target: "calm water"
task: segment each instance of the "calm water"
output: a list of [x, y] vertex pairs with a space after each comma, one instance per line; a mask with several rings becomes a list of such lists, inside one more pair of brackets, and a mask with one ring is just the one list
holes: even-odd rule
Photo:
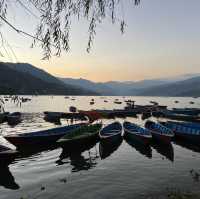
[[[181, 190], [190, 191], [199, 191], [200, 182], [192, 173], [200, 171], [200, 154], [196, 148], [192, 148], [184, 143], [177, 143], [164, 148], [158, 145], [154, 145], [148, 148], [144, 148], [135, 144], [124, 140], [108, 148], [100, 143], [90, 143], [86, 146], [82, 147], [82, 152], [78, 153], [62, 148], [47, 149], [36, 151], [37, 145], [34, 151], [27, 151], [7, 166], [0, 167], [0, 199], [19, 199], [20, 197], [31, 199], [39, 198], [44, 199], [48, 198], [64, 199], [62, 198], [100, 199], [123, 198], [127, 199], [138, 198], [146, 198], [149, 196], [154, 196], [161, 195], [169, 189], [177, 188]], [[109, 102], [105, 103], [102, 97], [75, 97], [76, 100], [66, 99], [62, 96], [51, 97], [49, 96], [42, 96], [40, 97], [33, 97], [31, 102], [25, 103], [20, 107], [8, 102], [6, 106], [6, 111], [19, 111], [23, 112], [23, 122], [14, 128], [12, 128], [4, 124], [0, 126], [4, 134], [12, 132], [32, 131], [38, 129], [55, 126], [52, 124], [48, 123], [43, 120], [43, 111], [68, 111], [69, 106], [73, 105], [80, 109], [88, 110], [92, 108], [122, 108], [126, 104], [118, 105], [113, 103], [114, 99], [119, 98], [122, 102], [126, 99], [134, 99], [137, 104], [148, 104], [152, 99], [170, 107], [199, 107], [200, 103], [200, 99], [184, 98], [167, 98], [133, 97], [105, 97]], [[140, 124], [145, 123], [139, 118], [128, 118], [126, 119]], [[95, 105], [88, 105], [91, 98], [95, 99]], [[175, 104], [174, 101], [178, 99], [181, 103]], [[191, 101], [195, 101], [193, 105], [188, 104]], [[68, 122], [62, 120], [63, 125]], [[7, 144], [2, 138], [0, 141]], [[111, 122], [104, 120], [105, 124]], [[117, 120], [123, 121], [121, 118]]]

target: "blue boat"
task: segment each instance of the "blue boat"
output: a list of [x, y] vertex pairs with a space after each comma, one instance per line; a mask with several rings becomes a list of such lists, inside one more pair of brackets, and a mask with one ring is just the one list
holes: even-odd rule
[[200, 109], [190, 108], [173, 108], [172, 112], [178, 114], [189, 115], [194, 116], [198, 116], [200, 113]]
[[200, 124], [196, 123], [190, 123], [182, 122], [184, 123], [178, 122], [176, 122], [169, 121], [164, 123], [164, 125], [168, 128], [169, 128], [174, 132], [176, 137], [178, 138], [182, 138], [187, 140], [190, 141], [200, 144]]
[[166, 144], [169, 144], [174, 136], [174, 135], [173, 131], [160, 123], [156, 123], [152, 121], [148, 121], [145, 123], [145, 127], [150, 130], [153, 138], [158, 141]]
[[198, 129], [200, 130], [200, 123], [190, 122], [173, 122], [174, 124], [181, 125], [187, 127]]
[[108, 141], [106, 142], [115, 141], [121, 139], [122, 129], [122, 127], [121, 123], [117, 122], [113, 122], [115, 123], [112, 123], [103, 128], [99, 133], [99, 136], [102, 141]]
[[139, 126], [133, 123], [129, 122], [128, 123], [127, 121], [123, 123], [124, 133], [124, 137], [125, 137], [136, 140], [137, 141], [141, 142], [145, 144], [149, 144], [152, 138], [151, 131], [149, 131], [149, 130]]
[[46, 145], [55, 144], [56, 141], [66, 134], [71, 132], [76, 129], [81, 127], [85, 123], [81, 123], [79, 124], [69, 125], [55, 128], [33, 132], [29, 133], [30, 132], [18, 134], [11, 134], [3, 136], [5, 139], [14, 145], [18, 148], [30, 147], [33, 146], [38, 147], [36, 146]]

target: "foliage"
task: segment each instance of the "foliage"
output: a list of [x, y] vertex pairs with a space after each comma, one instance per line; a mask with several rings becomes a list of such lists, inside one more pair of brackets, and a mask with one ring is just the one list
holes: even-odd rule
[[[28, 36], [34, 37], [33, 46], [39, 41], [44, 52], [44, 58], [49, 58], [53, 54], [60, 57], [62, 50], [69, 51], [69, 41], [70, 31], [72, 23], [72, 19], [78, 19], [82, 18], [87, 20], [89, 23], [88, 33], [89, 35], [87, 47], [87, 52], [89, 52], [92, 46], [94, 37], [95, 37], [97, 25], [107, 18], [111, 18], [112, 24], [119, 22], [121, 31], [123, 34], [125, 26], [125, 22], [117, 11], [120, 6], [122, 6], [123, 2], [122, 0], [28, 0], [30, 6], [34, 6], [40, 14], [39, 21], [36, 31], [35, 35], [33, 36], [15, 28], [14, 26], [7, 21], [5, 19], [8, 9], [8, 0], [0, 0], [0, 18], [12, 28], [19, 33], [22, 33]], [[21, 4], [26, 11], [33, 12], [24, 5], [23, 0], [17, 0], [15, 1]], [[140, 2], [140, 0], [128, 0], [133, 2], [137, 6]]]

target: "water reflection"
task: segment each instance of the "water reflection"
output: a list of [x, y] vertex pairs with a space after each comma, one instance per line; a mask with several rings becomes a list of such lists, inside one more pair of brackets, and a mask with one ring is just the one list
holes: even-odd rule
[[100, 141], [99, 147], [99, 151], [101, 159], [104, 159], [108, 157], [112, 154], [119, 148], [122, 143], [123, 139], [121, 136], [119, 139], [114, 142], [115, 141], [108, 143], [110, 142], [106, 142]]
[[56, 145], [48, 144], [50, 145], [46, 144], [42, 146], [40, 145], [39, 145], [35, 148], [30, 147], [29, 149], [29, 147], [23, 148], [21, 148], [18, 150], [19, 152], [15, 160], [15, 162], [17, 162], [23, 159], [31, 159], [36, 160], [36, 156], [37, 157], [43, 152], [47, 152], [58, 148], [59, 146], [55, 144]]
[[[95, 161], [99, 158], [98, 153], [98, 152], [96, 149], [96, 144], [97, 144], [99, 140], [96, 138], [94, 139], [88, 140], [82, 143], [72, 143], [62, 146], [62, 152], [60, 155], [59, 160], [58, 160], [55, 162], [59, 165], [68, 164], [69, 162], [73, 168], [72, 167], [72, 172], [77, 172], [83, 170], [88, 170], [96, 166], [97, 162]], [[92, 147], [95, 147], [96, 152], [91, 152], [90, 149], [94, 148]], [[86, 151], [88, 151], [88, 155], [86, 158], [86, 153], [82, 153]]]
[[198, 144], [195, 142], [189, 142], [182, 139], [178, 139], [174, 140], [174, 142], [175, 144], [187, 149], [191, 150], [191, 151], [200, 153], [200, 143]]
[[0, 186], [2, 186], [7, 189], [16, 190], [20, 188], [18, 184], [15, 182], [15, 178], [14, 177], [10, 171], [9, 168], [9, 164], [12, 162], [2, 162], [2, 160], [0, 160]]
[[156, 142], [153, 141], [151, 145], [155, 150], [163, 156], [167, 158], [169, 160], [173, 162], [174, 160], [174, 151], [173, 147], [171, 143], [167, 144], [164, 144], [164, 145], [160, 143]]
[[137, 142], [137, 140], [130, 139], [126, 138], [124, 138], [127, 143], [128, 144], [132, 147], [136, 149], [136, 151], [137, 151], [141, 154], [149, 158], [152, 158], [152, 150], [150, 146], [148, 145], [146, 145], [140, 142]]

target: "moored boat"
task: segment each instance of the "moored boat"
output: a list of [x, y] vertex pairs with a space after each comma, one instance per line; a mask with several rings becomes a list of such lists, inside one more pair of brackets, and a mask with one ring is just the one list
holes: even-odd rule
[[99, 132], [99, 136], [101, 140], [102, 141], [109, 142], [116, 141], [120, 139], [121, 139], [122, 130], [122, 126], [121, 123], [117, 122], [114, 122], [106, 126]]
[[117, 100], [118, 101], [114, 101], [115, 104], [122, 104], [122, 102], [121, 102]]
[[178, 114], [189, 115], [194, 116], [198, 116], [200, 114], [200, 110], [199, 109], [189, 108], [173, 108], [172, 111], [173, 113]]
[[6, 146], [2, 145], [0, 145], [0, 160], [3, 161], [1, 160], [6, 161], [7, 161], [11, 160], [15, 158], [17, 153], [19, 153], [17, 151]]
[[79, 123], [81, 124], [77, 124], [59, 127], [45, 130], [42, 130], [34, 132], [30, 132], [18, 134], [14, 134], [4, 135], [3, 137], [8, 141], [14, 145], [18, 148], [30, 147], [33, 146], [37, 147], [38, 145], [40, 146], [53, 144], [59, 139], [66, 134], [69, 133], [75, 129], [80, 128], [85, 123]]
[[141, 127], [133, 123], [129, 122], [127, 122], [127, 121], [123, 123], [124, 133], [124, 137], [128, 137], [127, 138], [135, 140], [143, 143], [144, 144], [149, 144], [152, 138], [151, 132], [147, 129]]
[[6, 121], [6, 118], [9, 113], [10, 112], [2, 112], [4, 113], [0, 113], [0, 123], [2, 123]]
[[78, 142], [82, 142], [87, 141], [91, 139], [99, 137], [98, 136], [98, 134], [101, 128], [102, 128], [102, 124], [100, 123], [96, 123], [98, 124], [91, 124], [83, 126], [78, 129], [74, 129], [71, 133], [67, 134], [60, 138], [57, 142], [60, 144], [73, 143]]
[[21, 117], [21, 113], [19, 112], [15, 112], [8, 114], [6, 117], [6, 119], [9, 125], [13, 126], [18, 124], [22, 121]]
[[184, 123], [179, 122], [175, 122], [170, 121], [163, 123], [166, 127], [171, 129], [175, 134], [175, 135], [177, 138], [181, 138], [192, 142], [197, 143], [200, 145], [200, 124], [196, 123], [190, 123], [182, 122]]
[[55, 118], [61, 118], [63, 114], [62, 112], [55, 112], [45, 111], [44, 114], [46, 116], [50, 118], [50, 117]]
[[115, 142], [104, 142], [100, 141], [99, 146], [99, 152], [101, 159], [105, 159], [115, 152], [120, 146], [123, 141], [122, 137], [119, 138], [121, 139], [119, 139]]
[[151, 131], [152, 137], [156, 140], [160, 142], [165, 143], [167, 144], [171, 142], [171, 141], [174, 136], [174, 134], [172, 130], [166, 127], [159, 123], [156, 123], [151, 121], [147, 121], [145, 124], [145, 127]]

